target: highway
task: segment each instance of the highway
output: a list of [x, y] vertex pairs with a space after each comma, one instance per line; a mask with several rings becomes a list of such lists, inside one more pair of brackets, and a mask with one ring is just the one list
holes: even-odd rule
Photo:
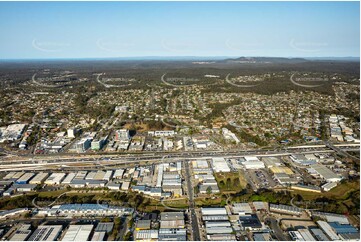
[[107, 167], [112, 167], [128, 165], [137, 165], [141, 162], [148, 162], [148, 164], [154, 164], [163, 162], [164, 159], [174, 160], [181, 159], [186, 159], [209, 158], [216, 157], [235, 158], [247, 156], [256, 156], [260, 157], [275, 156], [285, 156], [297, 153], [307, 154], [312, 153], [328, 153], [339, 152], [347, 153], [343, 150], [359, 150], [359, 144], [338, 144], [336, 149], [334, 145], [333, 149], [324, 145], [316, 145], [293, 147], [283, 149], [273, 150], [257, 149], [259, 150], [215, 151], [205, 151], [159, 152], [147, 153], [109, 154], [99, 154], [95, 153], [83, 154], [65, 154], [53, 155], [23, 156], [19, 157], [9, 156], [6, 160], [3, 156], [0, 162], [0, 171], [19, 170], [28, 170], [57, 169], [76, 169], [80, 167], [94, 168]]

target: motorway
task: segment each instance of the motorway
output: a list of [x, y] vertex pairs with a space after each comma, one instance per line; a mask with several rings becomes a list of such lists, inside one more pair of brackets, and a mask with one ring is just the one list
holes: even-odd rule
[[185, 168], [187, 184], [187, 187], [189, 199], [189, 204], [190, 218], [192, 226], [193, 241], [200, 241], [200, 238], [198, 221], [195, 210], [194, 196], [193, 192], [194, 192], [192, 184], [190, 172], [189, 163], [190, 162], [186, 161], [184, 162]]

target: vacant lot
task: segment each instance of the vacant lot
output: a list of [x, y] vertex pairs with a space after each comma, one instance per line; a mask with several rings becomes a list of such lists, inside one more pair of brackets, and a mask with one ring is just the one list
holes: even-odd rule
[[224, 172], [216, 173], [214, 174], [217, 182], [220, 189], [221, 193], [235, 193], [239, 192], [246, 187], [247, 183], [247, 182], [244, 177], [244, 175], [242, 171], [238, 171], [240, 172]]

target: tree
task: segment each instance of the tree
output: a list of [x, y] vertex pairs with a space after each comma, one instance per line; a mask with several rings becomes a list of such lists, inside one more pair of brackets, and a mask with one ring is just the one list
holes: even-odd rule
[[207, 194], [210, 195], [212, 193], [212, 189], [209, 185], [206, 190]]

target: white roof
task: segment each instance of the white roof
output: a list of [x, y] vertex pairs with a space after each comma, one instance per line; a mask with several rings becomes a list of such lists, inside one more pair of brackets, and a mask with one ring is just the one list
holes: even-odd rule
[[244, 156], [244, 159], [247, 161], [259, 161], [259, 159], [255, 156]]
[[93, 225], [70, 225], [63, 238], [62, 241], [87, 241], [93, 228]]
[[317, 223], [319, 226], [328, 237], [332, 240], [340, 240], [340, 239], [336, 233], [332, 230], [332, 228], [327, 222], [323, 221], [317, 221]]
[[202, 215], [227, 215], [227, 212], [225, 208], [223, 207], [219, 207], [221, 208], [201, 208]]

